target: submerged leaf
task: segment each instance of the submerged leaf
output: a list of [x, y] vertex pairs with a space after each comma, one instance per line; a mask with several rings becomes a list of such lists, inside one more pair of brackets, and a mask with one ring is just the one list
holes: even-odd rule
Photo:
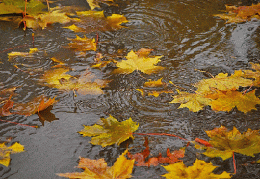
[[80, 168], [84, 169], [84, 172], [78, 173], [80, 172], [70, 173], [61, 173], [57, 174], [58, 176], [70, 178], [87, 179], [125, 179], [133, 177], [131, 175], [134, 163], [134, 160], [127, 160], [125, 156], [128, 151], [127, 149], [123, 154], [118, 157], [117, 160], [112, 167], [108, 167], [107, 164], [104, 159], [94, 160], [93, 160], [86, 158], [80, 158], [79, 165], [78, 163], [78, 168]]
[[105, 146], [116, 144], [118, 145], [123, 142], [129, 138], [134, 138], [132, 133], [137, 130], [139, 125], [132, 121], [131, 117], [127, 120], [120, 122], [117, 121], [117, 119], [110, 115], [108, 118], [101, 118], [98, 123], [92, 126], [85, 126], [84, 129], [78, 132], [84, 136], [92, 137], [91, 141], [90, 143], [94, 145], [100, 145], [103, 147], [107, 147]]
[[13, 113], [17, 114], [29, 116], [40, 112], [41, 111], [45, 110], [47, 108], [57, 102], [57, 99], [56, 101], [54, 96], [54, 98], [48, 98], [42, 95], [42, 96], [37, 97], [35, 98], [31, 101], [27, 103], [16, 103], [14, 109], [15, 112]]
[[79, 20], [75, 20], [74, 24], [68, 27], [64, 27], [76, 32], [80, 32], [89, 33], [99, 31], [112, 31], [117, 30], [122, 28], [124, 27], [120, 25], [123, 23], [127, 23], [129, 21], [122, 15], [116, 14], [112, 14], [112, 16], [109, 16], [105, 17], [103, 11], [77, 11], [77, 15], [79, 16]]
[[162, 175], [168, 179], [224, 179], [231, 178], [230, 174], [224, 171], [222, 174], [215, 174], [214, 175], [213, 170], [218, 167], [211, 164], [213, 163], [207, 163], [201, 160], [196, 159], [195, 163], [191, 166], [188, 167], [182, 162], [171, 164], [167, 166], [163, 166], [169, 173]]
[[86, 37], [82, 38], [76, 35], [76, 39], [67, 39], [70, 40], [74, 43], [69, 43], [69, 48], [71, 48], [75, 50], [76, 51], [81, 51], [85, 52], [91, 50], [96, 51], [96, 46], [95, 39], [90, 39], [85, 36]]
[[117, 67], [118, 67], [115, 71], [114, 69], [114, 73], [127, 73], [127, 74], [131, 73], [136, 70], [138, 70], [144, 73], [150, 74], [153, 73], [157, 72], [164, 69], [164, 67], [159, 66], [155, 66], [156, 64], [160, 62], [160, 58], [164, 57], [162, 56], [149, 57], [147, 56], [145, 57], [141, 56], [141, 57], [137, 55], [137, 53], [133, 51], [130, 51], [126, 57], [127, 60], [123, 60], [117, 63]]
[[162, 156], [161, 152], [157, 157], [153, 157], [149, 158], [147, 162], [145, 161], [148, 156], [149, 156], [150, 152], [148, 144], [148, 140], [149, 139], [145, 138], [144, 146], [147, 147], [141, 153], [131, 154], [132, 153], [128, 152], [128, 157], [131, 159], [135, 159], [136, 163], [135, 165], [138, 166], [156, 166], [160, 164], [169, 163], [167, 164], [175, 163], [180, 161], [179, 158], [183, 158], [184, 157], [185, 149], [181, 149], [177, 151], [177, 150], [172, 152], [171, 153], [169, 149], [167, 149], [167, 157], [162, 157]]
[[[210, 138], [209, 144], [210, 143], [212, 147], [203, 147], [207, 149], [206, 150], [203, 154], [209, 157], [220, 157], [224, 160], [228, 159], [228, 158], [232, 157], [234, 152], [249, 156], [254, 157], [254, 154], [256, 154], [260, 152], [260, 139], [259, 130], [253, 130], [249, 129], [245, 132], [242, 134], [235, 128], [237, 127], [233, 127], [233, 130], [229, 131], [226, 127], [222, 126], [220, 128], [216, 128], [210, 131], [206, 131], [207, 134]], [[196, 148], [201, 149], [201, 146], [197, 144], [198, 145], [195, 145]]]
[[8, 147], [4, 144], [6, 143], [0, 143], [0, 164], [4, 165], [5, 166], [9, 166], [11, 158], [10, 160], [10, 154], [24, 152], [24, 146], [16, 142], [12, 146]]

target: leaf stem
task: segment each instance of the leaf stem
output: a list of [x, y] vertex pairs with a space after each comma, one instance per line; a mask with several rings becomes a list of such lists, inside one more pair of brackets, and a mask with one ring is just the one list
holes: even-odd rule
[[154, 136], [152, 135], [163, 136], [167, 136], [176, 137], [182, 140], [187, 141], [188, 141], [188, 140], [179, 136], [173, 134], [161, 133], [134, 133], [132, 134], [139, 135], [147, 135]]
[[233, 164], [234, 170], [234, 174], [236, 174], [236, 162], [234, 154], [234, 151], [233, 153]]

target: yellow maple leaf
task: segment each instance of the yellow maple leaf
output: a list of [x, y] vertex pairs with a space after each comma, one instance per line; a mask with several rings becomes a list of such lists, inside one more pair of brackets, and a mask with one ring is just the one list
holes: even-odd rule
[[131, 73], [136, 70], [138, 70], [144, 73], [150, 74], [153, 73], [157, 72], [164, 69], [164, 67], [159, 66], [155, 66], [156, 64], [160, 62], [160, 58], [164, 57], [162, 56], [156, 56], [152, 58], [153, 57], [139, 57], [133, 50], [131, 51], [130, 51], [126, 57], [127, 60], [123, 60], [119, 62], [117, 62], [117, 69], [112, 72], [117, 73], [127, 73], [127, 74]]
[[180, 104], [179, 108], [183, 108], [187, 107], [190, 111], [197, 112], [201, 110], [206, 106], [210, 104], [212, 100], [199, 93], [190, 93], [177, 90], [179, 94], [172, 97], [175, 99], [170, 102], [171, 103], [181, 103], [181, 106]]
[[61, 173], [57, 174], [58, 176], [70, 178], [86, 179], [125, 179], [133, 177], [131, 175], [134, 164], [134, 160], [127, 160], [125, 156], [128, 151], [127, 149], [123, 154], [118, 157], [117, 160], [112, 167], [108, 167], [106, 162], [102, 159], [97, 160], [93, 160], [86, 158], [80, 158], [79, 165], [78, 163], [78, 168], [80, 168], [84, 169], [84, 172], [66, 173]]
[[131, 117], [127, 120], [120, 122], [117, 121], [117, 119], [110, 115], [108, 118], [101, 118], [98, 122], [98, 123], [92, 126], [84, 126], [84, 129], [78, 132], [84, 136], [89, 136], [89, 137], [93, 136], [90, 143], [94, 145], [100, 145], [103, 147], [107, 147], [105, 146], [116, 144], [118, 145], [129, 138], [134, 138], [132, 133], [138, 129], [139, 125], [132, 121]]
[[0, 143], [0, 164], [4, 165], [5, 166], [9, 166], [11, 158], [10, 160], [10, 154], [24, 152], [24, 146], [23, 146], [17, 142], [12, 145], [13, 146], [8, 147], [4, 144], [6, 143]]
[[239, 89], [239, 87], [246, 87], [252, 85], [252, 80], [241, 77], [242, 73], [241, 71], [235, 71], [235, 73], [230, 76], [229, 77], [227, 73], [220, 73], [216, 76], [213, 78], [208, 79], [204, 79], [195, 84], [194, 86], [197, 87], [197, 92], [205, 94], [214, 92], [215, 89], [225, 91], [232, 89]]
[[209, 104], [213, 110], [218, 111], [226, 111], [228, 112], [235, 107], [237, 107], [238, 110], [243, 112], [246, 113], [252, 110], [256, 110], [255, 105], [260, 104], [260, 99], [255, 96], [255, 90], [249, 92], [245, 94], [244, 94], [241, 92], [233, 90], [228, 90], [230, 91], [217, 91], [217, 93], [209, 95], [206, 96], [209, 98], [215, 99], [213, 100]]
[[212, 147], [205, 147], [204, 145], [202, 148], [200, 144], [196, 144], [194, 148], [201, 149], [205, 149], [207, 150], [203, 154], [209, 157], [220, 157], [224, 160], [225, 160], [232, 157], [234, 152], [249, 156], [254, 157], [254, 154], [256, 154], [260, 152], [260, 139], [259, 130], [253, 130], [249, 129], [245, 132], [242, 134], [234, 127], [232, 128], [234, 129], [229, 131], [226, 127], [222, 126], [220, 128], [216, 128], [210, 131], [206, 131], [207, 134], [210, 138], [209, 144], [210, 143]]
[[231, 178], [230, 174], [224, 171], [222, 174], [214, 174], [213, 171], [218, 166], [214, 166], [212, 163], [207, 163], [201, 160], [196, 159], [195, 163], [193, 165], [188, 167], [182, 162], [171, 164], [167, 166], [163, 166], [169, 173], [162, 175], [168, 179], [222, 179]]
[[76, 51], [85, 51], [83, 52], [91, 50], [96, 51], [96, 46], [95, 39], [90, 39], [85, 36], [83, 37], [85, 38], [82, 38], [76, 35], [76, 37], [77, 38], [73, 39], [68, 38], [68, 40], [70, 40], [74, 43], [69, 43], [69, 48], [71, 48], [75, 50]]

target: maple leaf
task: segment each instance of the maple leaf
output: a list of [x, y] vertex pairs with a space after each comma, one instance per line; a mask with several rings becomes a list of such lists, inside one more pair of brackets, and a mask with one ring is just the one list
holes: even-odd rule
[[87, 179], [85, 178], [92, 179], [124, 179], [133, 177], [131, 175], [134, 163], [134, 160], [128, 160], [124, 157], [128, 151], [127, 149], [123, 154], [118, 157], [117, 160], [112, 167], [108, 167], [106, 162], [102, 159], [97, 160], [93, 160], [86, 158], [80, 158], [79, 165], [78, 163], [78, 168], [80, 168], [84, 169], [84, 172], [78, 173], [80, 172], [70, 173], [61, 173], [57, 174], [58, 176], [70, 178], [78, 178]]
[[227, 10], [228, 14], [217, 14], [213, 16], [217, 16], [223, 19], [228, 20], [226, 23], [235, 23], [246, 22], [247, 20], [251, 20], [251, 18], [255, 18], [260, 19], [259, 12], [260, 14], [260, 3], [259, 3], [255, 5], [253, 4], [250, 6], [240, 6], [238, 7], [234, 6], [230, 6], [226, 5], [226, 12]]
[[6, 143], [0, 143], [0, 164], [4, 165], [5, 166], [9, 166], [11, 158], [10, 160], [10, 154], [24, 152], [24, 148], [23, 145], [20, 144], [16, 142], [12, 146], [8, 147], [4, 144]]
[[40, 96], [35, 98], [31, 101], [27, 103], [16, 104], [14, 108], [15, 114], [17, 114], [29, 116], [40, 112], [41, 111], [45, 110], [47, 108], [57, 102], [57, 99], [56, 101], [54, 96], [54, 98], [48, 98], [42, 95]]
[[217, 91], [217, 93], [209, 95], [206, 96], [213, 99], [210, 104], [209, 104], [213, 110], [218, 111], [226, 111], [228, 112], [235, 107], [237, 107], [238, 110], [243, 112], [246, 113], [252, 110], [257, 110], [255, 107], [255, 105], [260, 104], [260, 99], [255, 96], [255, 90], [253, 90], [245, 94], [242, 92], [237, 91], [233, 90], [228, 90], [230, 91]]
[[114, 73], [127, 73], [127, 74], [131, 73], [136, 70], [138, 70], [144, 73], [150, 74], [164, 69], [164, 67], [159, 66], [155, 66], [159, 61], [160, 63], [160, 58], [164, 57], [162, 56], [156, 56], [152, 58], [149, 58], [147, 55], [146, 57], [142, 56], [138, 56], [137, 53], [132, 50], [133, 51], [130, 51], [126, 57], [127, 60], [123, 60], [119, 62], [118, 61], [116, 66], [118, 67], [115, 71], [114, 69]]
[[231, 178], [230, 174], [224, 171], [222, 174], [216, 174], [212, 173], [215, 168], [217, 168], [217, 166], [215, 166], [211, 163], [207, 163], [201, 160], [196, 159], [195, 164], [194, 162], [193, 166], [186, 167], [184, 163], [182, 162], [171, 164], [167, 166], [163, 166], [169, 173], [162, 175], [168, 179], [218, 179]]
[[230, 76], [228, 76], [227, 72], [226, 74], [220, 73], [218, 75], [213, 78], [208, 79], [204, 79], [195, 84], [194, 86], [197, 87], [197, 92], [205, 94], [214, 92], [215, 89], [225, 91], [233, 89], [239, 89], [240, 85], [242, 87], [246, 87], [252, 85], [252, 81], [250, 79], [246, 79], [242, 77], [241, 78], [242, 72], [240, 71], [235, 71], [235, 73]]
[[179, 94], [172, 97], [175, 98], [169, 103], [181, 103], [181, 106], [180, 104], [179, 108], [183, 108], [187, 107], [190, 111], [195, 112], [197, 112], [201, 110], [206, 106], [211, 104], [212, 99], [206, 98], [205, 95], [203, 95], [199, 93], [190, 93], [177, 90]]
[[69, 48], [71, 48], [75, 50], [76, 51], [87, 51], [91, 50], [96, 51], [96, 46], [95, 39], [90, 39], [85, 36], [86, 37], [82, 38], [76, 35], [76, 39], [69, 39], [69, 38], [67, 39], [73, 41], [73, 43], [69, 43]]
[[120, 25], [123, 23], [127, 23], [129, 21], [122, 15], [116, 14], [112, 14], [112, 16], [109, 16], [105, 17], [103, 11], [77, 11], [77, 15], [79, 16], [79, 19], [76, 19], [74, 24], [70, 26], [63, 28], [67, 28], [75, 32], [80, 32], [89, 33], [97, 31], [112, 31], [117, 30], [122, 28], [124, 27]]
[[13, 14], [22, 13], [25, 9], [25, 3], [26, 5], [26, 13], [32, 15], [36, 15], [42, 12], [43, 9], [47, 7], [47, 6], [42, 3], [41, 1], [35, 0], [31, 0], [26, 2], [23, 0], [12, 0], [14, 1], [8, 0], [2, 0], [2, 3], [0, 3], [0, 14]]
[[232, 157], [234, 152], [253, 157], [255, 156], [253, 155], [259, 153], [260, 149], [260, 139], [259, 130], [253, 130], [249, 129], [245, 132], [242, 134], [235, 128], [237, 127], [233, 127], [233, 130], [228, 131], [227, 127], [221, 126], [220, 128], [216, 128], [210, 131], [206, 131], [207, 134], [210, 138], [209, 144], [210, 143], [212, 147], [203, 147], [200, 145], [195, 145], [195, 148], [200, 149], [205, 149], [207, 150], [203, 154], [209, 157], [220, 157], [224, 160], [228, 159], [228, 158]]
[[84, 136], [89, 136], [89, 137], [93, 136], [90, 143], [94, 145], [100, 145], [103, 147], [107, 147], [105, 146], [116, 144], [118, 145], [129, 138], [134, 138], [132, 133], [138, 129], [139, 125], [132, 121], [131, 117], [127, 120], [120, 122], [117, 121], [117, 119], [110, 115], [108, 118], [101, 118], [95, 125], [91, 126], [84, 126], [84, 129], [78, 132]]
[[180, 161], [179, 158], [183, 158], [184, 157], [185, 149], [181, 149], [177, 151], [175, 151], [171, 153], [169, 149], [167, 149], [167, 157], [162, 157], [162, 155], [160, 152], [159, 155], [157, 157], [153, 157], [149, 158], [147, 162], [145, 162], [146, 158], [149, 156], [150, 152], [148, 144], [148, 140], [146, 136], [145, 140], [144, 145], [146, 148], [140, 153], [138, 153], [134, 154], [134, 155], [129, 152], [128, 153], [128, 157], [131, 159], [135, 159], [136, 162], [138, 162], [134, 165], [139, 166], [156, 166], [160, 164], [167, 163], [172, 164], [170, 163], [175, 163]]

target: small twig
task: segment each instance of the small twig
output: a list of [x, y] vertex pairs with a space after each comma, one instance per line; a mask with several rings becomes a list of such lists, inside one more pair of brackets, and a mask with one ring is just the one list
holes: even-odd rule
[[49, 13], [50, 11], [49, 2], [50, 1], [46, 0], [48, 9]]
[[248, 88], [250, 89], [246, 89], [243, 93], [244, 96], [245, 94], [245, 93], [251, 89], [253, 85], [253, 84]]
[[25, 22], [26, 12], [27, 0], [25, 0], [25, 9], [23, 13], [22, 12], [23, 16], [23, 22], [24, 26], [23, 30], [25, 31], [26, 29], [26, 20]]

